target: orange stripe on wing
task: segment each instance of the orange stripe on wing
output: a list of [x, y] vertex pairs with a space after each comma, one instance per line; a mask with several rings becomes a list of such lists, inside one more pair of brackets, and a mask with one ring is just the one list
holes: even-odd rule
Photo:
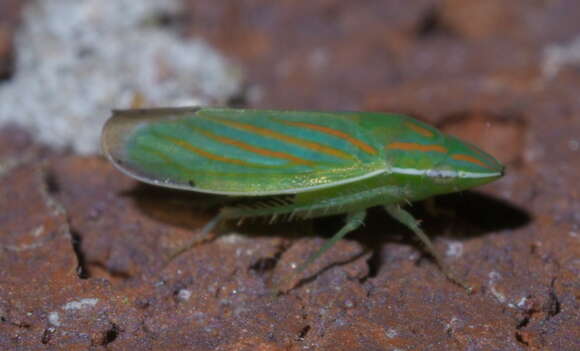
[[208, 152], [189, 143], [183, 140], [175, 138], [170, 136], [162, 135], [157, 134], [157, 136], [178, 146], [182, 148], [195, 153], [206, 158], [217, 161], [234, 164], [245, 166], [254, 166], [251, 163], [241, 160], [225, 157]]
[[473, 151], [479, 155], [486, 164], [498, 162], [494, 159], [494, 157], [489, 154], [488, 154], [481, 150], [477, 147], [471, 144], [467, 143], [466, 145]]
[[407, 122], [406, 121], [405, 126], [417, 133], [422, 135], [426, 137], [433, 137], [434, 135], [434, 133], [428, 129], [411, 122]]
[[468, 155], [462, 154], [454, 154], [456, 155], [452, 155], [452, 158], [456, 160], [463, 161], [475, 164], [482, 167], [489, 169], [493, 169], [491, 167], [480, 160], [474, 157]]
[[213, 118], [212, 120], [235, 128], [245, 130], [263, 136], [279, 140], [293, 144], [319, 152], [334, 156], [340, 158], [349, 160], [353, 158], [347, 153], [321, 144], [306, 140], [293, 137], [265, 128], [259, 127], [249, 124], [236, 121]]
[[440, 145], [424, 145], [416, 143], [408, 142], [393, 142], [387, 146], [388, 149], [392, 149], [408, 151], [437, 152], [446, 153], [448, 150], [444, 147]]
[[219, 142], [237, 147], [263, 156], [285, 159], [292, 162], [297, 164], [304, 165], [313, 166], [315, 163], [309, 160], [303, 159], [284, 152], [270, 150], [259, 147], [254, 146], [241, 141], [218, 135], [211, 132], [191, 127], [196, 131], [206, 136]]
[[327, 127], [316, 124], [301, 122], [288, 121], [284, 120], [279, 120], [281, 123], [292, 126], [305, 128], [318, 131], [327, 134], [335, 136], [343, 139], [354, 145], [368, 154], [375, 155], [379, 152], [374, 148], [366, 143], [351, 136], [341, 131]]

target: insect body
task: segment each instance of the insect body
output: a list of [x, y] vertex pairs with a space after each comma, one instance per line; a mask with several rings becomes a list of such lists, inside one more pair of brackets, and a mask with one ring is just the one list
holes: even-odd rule
[[344, 213], [347, 219], [343, 228], [305, 263], [310, 263], [342, 237], [362, 224], [367, 208], [381, 205], [392, 216], [415, 232], [441, 264], [439, 257], [413, 217], [399, 206], [404, 203], [427, 198], [434, 195], [460, 191], [496, 180], [503, 175], [504, 167], [491, 156], [476, 147], [411, 118], [401, 115], [361, 112], [316, 112], [252, 110], [209, 108], [170, 108], [158, 109], [115, 111], [103, 129], [102, 144], [105, 154], [121, 171], [144, 182], [167, 187], [219, 195], [248, 198], [255, 206], [241, 205], [225, 206], [203, 231], [208, 232], [221, 220], [263, 216], [281, 217], [287, 219], [304, 219]]

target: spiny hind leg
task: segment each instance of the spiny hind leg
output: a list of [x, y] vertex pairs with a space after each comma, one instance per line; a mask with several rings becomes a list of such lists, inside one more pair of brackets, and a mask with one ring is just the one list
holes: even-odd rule
[[254, 201], [244, 205], [232, 206], [225, 206], [186, 244], [174, 251], [169, 258], [169, 262], [196, 246], [214, 239], [217, 235], [215, 230], [223, 221], [234, 219], [238, 219], [240, 224], [244, 219], [252, 217], [270, 216], [270, 222], [275, 221], [278, 215], [290, 214], [297, 209], [302, 208], [294, 206], [291, 199], [286, 197], [276, 197]]
[[218, 235], [213, 230], [219, 225], [222, 219], [219, 213], [211, 219], [191, 240], [184, 245], [180, 247], [170, 254], [169, 259], [167, 263], [169, 263], [182, 254], [188, 251], [194, 247], [212, 240]]
[[411, 230], [421, 241], [425, 246], [430, 254], [435, 258], [436, 262], [448, 279], [458, 285], [461, 286], [471, 292], [471, 287], [470, 287], [459, 279], [455, 277], [447, 267], [439, 254], [428, 237], [419, 226], [420, 222], [414, 218], [411, 214], [397, 205], [385, 205], [384, 208], [391, 216]]

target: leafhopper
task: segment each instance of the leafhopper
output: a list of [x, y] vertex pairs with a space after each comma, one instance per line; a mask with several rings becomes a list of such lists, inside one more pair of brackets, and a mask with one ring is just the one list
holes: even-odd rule
[[367, 207], [381, 206], [393, 217], [414, 232], [434, 257], [449, 279], [458, 282], [443, 265], [443, 261], [416, 220], [401, 205], [436, 195], [460, 191], [494, 181], [504, 175], [504, 166], [493, 157], [473, 145], [441, 132], [428, 125], [403, 115], [366, 112], [320, 112], [259, 110], [191, 107], [115, 111], [103, 128], [102, 147], [107, 157], [119, 170], [143, 182], [165, 187], [242, 199], [239, 203], [232, 201], [224, 205], [216, 216], [201, 231], [201, 235], [211, 232], [217, 224], [225, 220], [264, 217], [280, 220], [301, 220], [345, 213], [346, 220], [342, 228], [301, 265], [299, 272], [314, 261], [335, 243], [364, 222]]

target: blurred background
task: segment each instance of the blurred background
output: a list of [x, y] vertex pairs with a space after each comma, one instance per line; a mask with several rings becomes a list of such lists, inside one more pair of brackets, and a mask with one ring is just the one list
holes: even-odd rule
[[[320, 350], [580, 350], [578, 293], [580, 217], [580, 1], [576, 0], [49, 0], [0, 0], [0, 349], [30, 349], [67, 345], [67, 349]], [[473, 296], [449, 283], [400, 227], [372, 211], [367, 226], [336, 245], [295, 289], [277, 300], [266, 298], [272, 277], [283, 276], [324, 238], [288, 227], [266, 228], [267, 235], [230, 235], [202, 246], [169, 267], [163, 258], [211, 218], [195, 209], [186, 195], [145, 187], [120, 174], [100, 156], [99, 139], [102, 126], [113, 108], [201, 105], [278, 109], [387, 111], [407, 114], [475, 143], [507, 165], [506, 176], [480, 190], [436, 199], [444, 211], [435, 217], [416, 205], [413, 209], [453, 270], [477, 290]], [[332, 218], [318, 227], [332, 228], [341, 222]]]
[[[1, 0], [0, 12], [0, 124], [16, 123], [51, 145], [70, 148], [79, 153], [96, 153], [99, 128], [111, 109], [135, 106], [222, 105], [262, 108], [346, 110], [379, 110], [408, 113], [433, 123], [476, 111], [497, 116], [522, 117], [526, 101], [550, 91], [553, 80], [576, 73], [580, 63], [580, 3], [574, 0], [476, 1], [450, 0], [387, 1], [371, 0], [346, 2], [337, 0], [291, 1], [246, 0], [238, 1], [168, 0], [114, 1], [86, 0]], [[506, 132], [518, 134], [510, 124]]]

